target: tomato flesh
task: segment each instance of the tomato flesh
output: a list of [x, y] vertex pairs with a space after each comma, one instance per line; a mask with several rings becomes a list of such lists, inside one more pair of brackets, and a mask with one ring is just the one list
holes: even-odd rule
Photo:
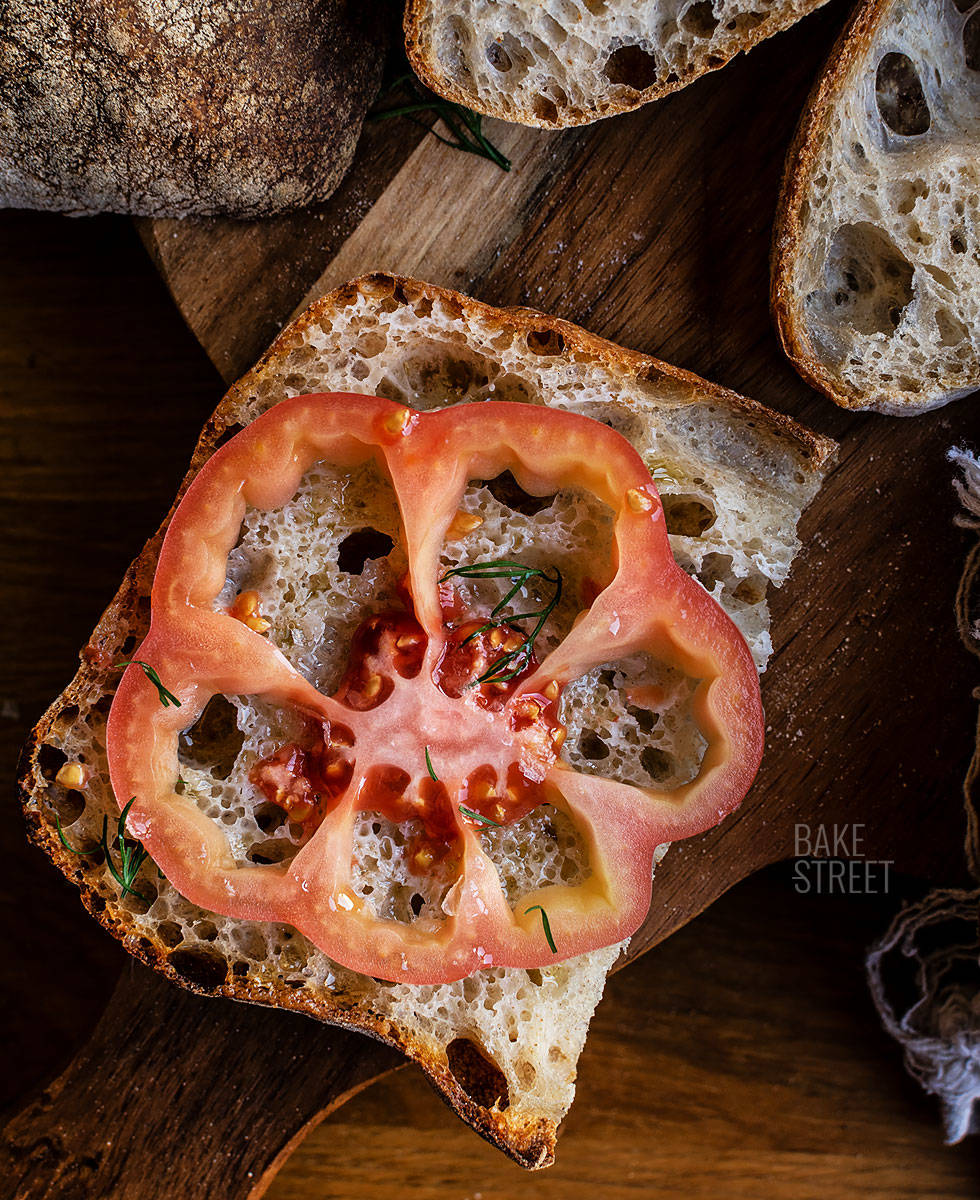
[[[548, 800], [547, 790], [540, 786], [557, 758], [565, 730], [558, 718], [560, 695], [556, 687], [551, 697], [528, 694], [504, 717], [513, 732], [523, 734], [521, 758], [510, 764], [503, 776], [490, 764], [477, 765], [458, 782], [458, 808], [477, 827], [512, 825]], [[289, 742], [252, 768], [249, 778], [269, 800], [312, 834], [350, 784], [357, 765], [356, 735], [347, 727], [326, 723], [311, 735], [309, 747]], [[361, 713], [379, 707], [394, 692], [393, 674], [412, 680], [420, 672], [426, 638], [411, 611], [394, 611], [368, 617], [353, 634], [349, 664], [334, 699]], [[425, 833], [407, 859], [413, 867], [444, 861], [459, 838], [450, 791], [439, 777], [415, 779], [396, 765], [374, 767], [365, 777], [359, 800], [362, 809], [376, 811], [393, 822], [420, 821]], [[479, 678], [518, 637], [509, 628], [502, 639], [492, 637], [493, 630], [474, 636], [486, 623], [476, 619], [456, 623], [446, 631], [445, 649], [436, 667], [436, 685], [453, 701], [465, 696], [486, 713], [501, 714], [508, 694], [520, 687], [520, 678], [535, 669], [533, 654], [521, 674], [503, 683], [479, 683]]]
[[[491, 402], [421, 413], [376, 397], [333, 394], [285, 399], [228, 442], [203, 466], [174, 515], [162, 548], [153, 587], [151, 629], [135, 657], [151, 663], [183, 705], [164, 709], [140, 669], [125, 671], [110, 713], [106, 738], [112, 783], [121, 806], [135, 795], [128, 826], [189, 901], [227, 916], [292, 924], [335, 961], [366, 975], [412, 983], [439, 983], [491, 966], [537, 967], [615, 942], [634, 932], [649, 908], [652, 858], [657, 845], [706, 830], [738, 805], [754, 777], [762, 752], [762, 714], [757, 673], [744, 639], [713, 599], [673, 562], [658, 492], [639, 455], [619, 434], [588, 418], [538, 406]], [[404, 608], [366, 618], [352, 640], [348, 667], [334, 696], [325, 696], [293, 669], [262, 628], [266, 621], [250, 596], [247, 614], [215, 609], [246, 506], [275, 509], [293, 497], [304, 472], [321, 459], [347, 470], [371, 459], [388, 474], [398, 500], [408, 569]], [[590, 490], [614, 512], [615, 562], [610, 582], [582, 587], [587, 608], [560, 644], [538, 661], [529, 651], [497, 669], [519, 631], [462, 608], [440, 564], [441, 549], [470, 479], [491, 479], [507, 470], [532, 495], [569, 487]], [[567, 684], [602, 664], [646, 652], [696, 681], [691, 711], [708, 745], [696, 778], [668, 792], [577, 772], [561, 759], [560, 695]], [[308, 738], [280, 746], [251, 772], [254, 787], [307, 829], [307, 839], [289, 864], [239, 864], [221, 827], [177, 789], [179, 732], [214, 694], [253, 695], [304, 715]], [[414, 877], [435, 869], [457, 875], [452, 908], [442, 920], [398, 921], [383, 918], [354, 886], [353, 835], [360, 815], [371, 811], [422, 830], [410, 844], [405, 870]], [[511, 825], [545, 803], [567, 815], [588, 852], [588, 873], [581, 883], [546, 885], [510, 901], [483, 840], [491, 825]], [[556, 951], [543, 934], [538, 907], [546, 910]]]

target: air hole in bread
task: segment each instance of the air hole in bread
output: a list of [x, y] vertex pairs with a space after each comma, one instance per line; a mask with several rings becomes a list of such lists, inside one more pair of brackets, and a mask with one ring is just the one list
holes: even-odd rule
[[714, 10], [711, 0], [697, 0], [697, 2], [689, 6], [680, 17], [679, 25], [682, 30], [699, 38], [708, 39], [714, 34], [719, 22]]
[[363, 358], [371, 359], [377, 356], [386, 348], [387, 342], [386, 335], [376, 330], [370, 330], [361, 336], [356, 344], [356, 352]]
[[234, 423], [224, 427], [214, 443], [214, 448], [217, 449], [224, 445], [244, 429], [245, 425], [238, 423]]
[[499, 41], [492, 41], [486, 46], [485, 51], [486, 58], [489, 65], [503, 74], [512, 69], [513, 63], [509, 55]]
[[764, 20], [764, 14], [754, 11], [748, 11], [736, 15], [735, 20], [735, 27], [738, 32], [743, 34], [747, 34], [758, 27]]
[[652, 781], [657, 784], [665, 782], [670, 778], [675, 766], [675, 760], [664, 751], [652, 746], [647, 746], [642, 751], [640, 757], [641, 766]]
[[532, 99], [531, 107], [534, 114], [537, 118], [548, 123], [555, 123], [558, 119], [558, 108], [554, 101], [546, 96], [537, 93]]
[[508, 373], [497, 377], [490, 385], [488, 389], [488, 398], [501, 401], [523, 403], [540, 403], [540, 398], [529, 381], [513, 374]]
[[892, 196], [897, 211], [903, 215], [907, 215], [911, 213], [920, 199], [924, 199], [928, 197], [930, 189], [924, 180], [916, 178], [896, 180], [889, 190]]
[[65, 790], [55, 787], [48, 792], [46, 799], [48, 805], [55, 814], [63, 827], [71, 826], [80, 818], [85, 809], [86, 803], [84, 794], [74, 789]]
[[74, 704], [68, 704], [61, 708], [56, 715], [54, 722], [59, 729], [67, 732], [76, 722], [80, 715], [80, 709], [78, 705]]
[[690, 537], [699, 537], [715, 524], [716, 514], [701, 497], [687, 494], [663, 494], [661, 496], [668, 533]]
[[937, 309], [936, 314], [936, 321], [941, 343], [945, 346], [953, 346], [961, 344], [968, 339], [969, 333], [967, 326], [957, 317], [946, 309]]
[[257, 804], [253, 811], [253, 817], [258, 827], [263, 833], [268, 834], [278, 829], [286, 822], [287, 814], [282, 808], [269, 802]]
[[386, 557], [394, 547], [394, 540], [391, 536], [371, 527], [366, 527], [352, 532], [340, 543], [337, 560], [339, 569], [347, 574], [361, 575], [368, 560], [378, 560]]
[[657, 60], [653, 52], [637, 44], [621, 46], [611, 53], [605, 64], [604, 73], [611, 84], [618, 85], [640, 92], [652, 86], [657, 81]]
[[179, 759], [181, 766], [187, 766], [195, 770], [204, 771], [221, 780], [226, 780], [232, 772], [242, 748], [244, 736], [238, 725], [238, 711], [225, 696], [218, 694], [210, 699], [196, 722], [179, 735]]
[[161, 921], [156, 928], [156, 932], [159, 939], [168, 949], [172, 949], [176, 947], [183, 941], [184, 937], [183, 931], [180, 925], [172, 921]]
[[468, 40], [465, 21], [460, 16], [451, 16], [440, 24], [436, 37], [436, 53], [441, 63], [449, 75], [454, 78], [461, 87], [467, 88], [471, 82], [471, 73], [466, 57], [465, 48]]
[[725, 582], [731, 579], [733, 561], [732, 556], [716, 552], [711, 552], [704, 555], [697, 573], [698, 579], [709, 593], [716, 594], [716, 587], [719, 582]]
[[966, 66], [971, 70], [980, 72], [980, 8], [967, 19], [963, 29], [963, 41]]
[[205, 991], [216, 991], [227, 979], [228, 965], [225, 959], [216, 953], [202, 948], [187, 947], [175, 950], [168, 955], [167, 961], [174, 971], [194, 989]]
[[42, 775], [47, 780], [52, 781], [68, 760], [67, 756], [61, 748], [47, 743], [40, 743], [37, 754], [37, 762]]
[[957, 294], [957, 289], [956, 282], [950, 274], [942, 269], [931, 264], [926, 264], [923, 269], [943, 287], [953, 294]]
[[259, 926], [251, 923], [241, 922], [233, 925], [231, 931], [231, 939], [239, 952], [256, 962], [264, 960], [268, 954], [268, 946]]
[[880, 116], [889, 129], [902, 136], [915, 136], [927, 132], [931, 122], [930, 112], [915, 65], [907, 55], [891, 51], [880, 60], [876, 75], [876, 99]]
[[295, 855], [297, 847], [292, 841], [285, 839], [274, 839], [262, 842], [253, 843], [246, 852], [246, 857], [249, 862], [259, 865], [277, 864], [291, 860]]
[[554, 498], [554, 493], [546, 496], [535, 496], [522, 489], [510, 471], [505, 471], [485, 484], [486, 488], [499, 504], [527, 516], [533, 516], [549, 508]]
[[[831, 241], [825, 272], [826, 288], [807, 297], [807, 306], [818, 319], [832, 325], [851, 324], [859, 333], [892, 335], [914, 293], [913, 282], [914, 270], [888, 233], [868, 221], [840, 226]], [[820, 340], [818, 328], [813, 331]]]
[[377, 272], [358, 281], [357, 287], [362, 295], [377, 301], [381, 301], [393, 295], [396, 286], [393, 276], [381, 272]]
[[609, 748], [601, 738], [593, 731], [587, 729], [579, 740], [579, 752], [585, 758], [591, 761], [596, 761], [608, 758], [609, 754]]
[[953, 253], [962, 254], [966, 252], [967, 248], [967, 244], [964, 232], [961, 230], [954, 230], [950, 235], [950, 247]]
[[503, 1111], [509, 1106], [509, 1091], [505, 1076], [474, 1041], [468, 1038], [456, 1038], [447, 1045], [446, 1052], [449, 1069], [463, 1091], [472, 1101], [482, 1108]]
[[756, 606], [764, 602], [767, 594], [767, 581], [762, 575], [741, 580], [734, 589], [732, 593], [735, 600], [750, 606]]
[[561, 333], [553, 329], [543, 329], [528, 332], [526, 339], [528, 349], [537, 355], [546, 356], [557, 356], [563, 354], [565, 347], [565, 341]]

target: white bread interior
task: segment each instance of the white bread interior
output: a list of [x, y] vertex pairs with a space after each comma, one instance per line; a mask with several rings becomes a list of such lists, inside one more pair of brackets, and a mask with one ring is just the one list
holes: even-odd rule
[[428, 85], [441, 94], [480, 113], [528, 125], [555, 128], [577, 125], [629, 110], [681, 88], [818, 8], [826, 0], [458, 0], [408, 0], [405, 18], [406, 40], [412, 64]]
[[805, 113], [789, 162], [775, 238], [773, 291], [774, 311], [784, 346], [805, 377], [843, 406], [911, 416], [959, 398], [980, 387], [980, 6], [972, 0], [873, 0], [863, 5], [832, 56]]

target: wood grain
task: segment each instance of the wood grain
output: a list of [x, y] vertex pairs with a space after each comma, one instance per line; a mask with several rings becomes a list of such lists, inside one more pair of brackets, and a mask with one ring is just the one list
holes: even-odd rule
[[579, 138], [574, 134], [551, 134], [488, 120], [485, 133], [512, 164], [507, 173], [488, 160], [455, 151], [431, 137], [424, 139], [296, 307], [298, 312], [329, 291], [372, 269], [401, 273], [461, 291], [489, 270], [501, 247], [511, 244], [555, 177], [570, 162]]
[[267, 1200], [361, 1200], [367, 1188], [374, 1200], [438, 1200], [632, 1200], [652, 1196], [694, 1200], [854, 1200], [949, 1200], [976, 1196], [980, 1180], [980, 1156], [975, 1145], [942, 1146], [932, 1107], [902, 1070], [898, 1054], [880, 1029], [867, 995], [860, 962], [864, 945], [880, 931], [895, 897], [799, 895], [786, 868], [774, 868], [745, 882], [695, 922], [610, 981], [580, 1061], [576, 1100], [563, 1126], [555, 1167], [529, 1176], [445, 1117], [442, 1107], [414, 1071], [400, 1072], [360, 1095], [304, 1141], [267, 1192]]
[[[120, 1200], [204, 1200], [216, 1196], [261, 1197], [287, 1152], [313, 1125], [371, 1081], [402, 1064], [401, 1056], [380, 1044], [288, 1014], [280, 1014], [271, 1037], [266, 1013], [246, 1005], [223, 1006], [181, 992], [146, 968], [135, 964], [124, 974], [92, 1038], [65, 1073], [13, 1119], [0, 1134], [0, 1196], [10, 1200], [61, 1200], [65, 1197], [116, 1197]], [[165, 1156], [166, 1171], [150, 1169]], [[270, 1079], [275, 1081], [274, 1103], [269, 1093]]]

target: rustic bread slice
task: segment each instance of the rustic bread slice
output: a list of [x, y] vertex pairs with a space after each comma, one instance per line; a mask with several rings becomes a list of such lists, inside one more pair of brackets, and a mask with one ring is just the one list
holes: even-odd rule
[[[436, 286], [374, 274], [327, 295], [286, 328], [260, 363], [227, 394], [201, 435], [184, 487], [221, 441], [287, 395], [334, 389], [378, 393], [425, 408], [486, 398], [558, 405], [606, 421], [632, 440], [658, 474], [677, 557], [727, 608], [750, 642], [761, 668], [770, 652], [766, 588], [784, 581], [797, 548], [796, 523], [832, 458], [833, 444], [726, 390], [529, 309], [497, 310]], [[148, 625], [150, 585], [163, 529], [138, 557], [85, 648], [77, 676], [38, 724], [23, 763], [22, 792], [32, 836], [79, 887], [86, 907], [135, 954], [186, 988], [294, 1010], [379, 1037], [414, 1058], [463, 1119], [525, 1166], [543, 1166], [553, 1159], [556, 1127], [572, 1101], [577, 1060], [607, 972], [622, 949], [616, 945], [540, 971], [490, 970], [438, 988], [389, 985], [345, 971], [288, 928], [227, 919], [192, 907], [147, 863], [137, 883], [144, 898], [124, 897], [101, 858], [72, 855], [58, 839], [56, 816], [74, 847], [92, 846], [105, 816], [119, 815], [107, 783], [103, 727], [118, 675], [106, 667], [132, 655]], [[383, 483], [367, 469], [341, 477], [328, 463], [308, 471], [294, 500], [272, 513], [249, 509], [227, 567], [228, 595], [245, 585], [258, 589], [273, 639], [306, 677], [327, 688], [344, 663], [351, 629], [364, 612], [384, 605], [400, 568], [397, 519]], [[259, 861], [283, 860], [296, 850], [292, 833], [248, 790], [248, 765], [282, 738], [287, 718], [243, 696], [213, 702], [186, 736], [180, 763], [186, 791], [227, 827], [235, 852]], [[685, 718], [683, 688], [674, 688], [647, 741], [658, 753], [643, 760], [623, 693], [627, 682], [656, 664], [612, 663], [566, 698], [569, 756], [584, 770], [602, 754], [606, 773], [646, 772], [642, 779], [681, 779], [695, 772], [703, 746]], [[522, 554], [544, 539], [544, 553], [564, 556], [562, 569], [587, 571], [604, 539], [602, 513], [574, 491], [529, 504], [501, 479], [473, 482], [464, 503], [485, 517], [469, 554]], [[521, 858], [511, 830], [489, 830], [486, 844], [510, 891], [588, 868], [574, 830], [536, 814], [527, 817], [535, 853]], [[364, 885], [387, 916], [404, 921], [440, 897], [408, 883], [398, 865], [407, 830], [365, 820], [353, 847]], [[92, 773], [83, 791], [67, 789], [54, 778], [66, 760]], [[376, 543], [364, 554], [364, 529]]]
[[498, 0], [489, 4], [487, 0], [407, 0], [405, 16], [406, 43], [412, 66], [429, 87], [449, 99], [487, 115], [532, 126], [559, 128], [584, 124], [635, 108], [679, 89], [815, 10], [827, 0]]
[[771, 304], [783, 346], [802, 375], [839, 405], [908, 416], [943, 405], [980, 387], [980, 43], [980, 4], [973, 0], [868, 0], [859, 7], [815, 86], [789, 155], [774, 240]]

